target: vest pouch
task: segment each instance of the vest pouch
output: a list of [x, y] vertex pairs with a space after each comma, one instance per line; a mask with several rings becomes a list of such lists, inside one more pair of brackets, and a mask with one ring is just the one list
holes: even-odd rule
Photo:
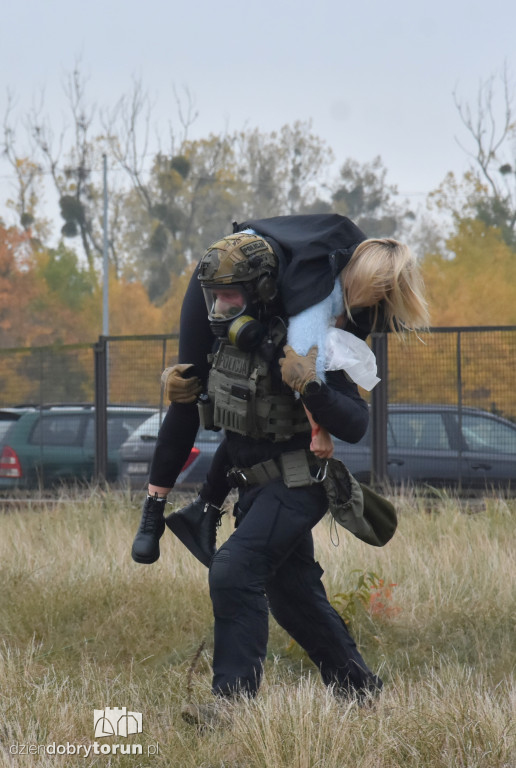
[[288, 488], [294, 488], [307, 486], [313, 483], [314, 479], [311, 475], [307, 457], [307, 453], [304, 448], [299, 450], [280, 454], [279, 459], [283, 481]]
[[254, 408], [255, 400], [255, 386], [252, 380], [233, 379], [224, 372], [212, 370], [209, 381], [209, 392], [214, 404], [213, 420], [215, 427], [229, 430], [238, 434], [247, 435], [252, 434], [255, 428]]
[[206, 394], [204, 394], [199, 397], [197, 405], [199, 414], [200, 424], [201, 427], [207, 430], [213, 430], [215, 426], [214, 423], [214, 407], [213, 400]]

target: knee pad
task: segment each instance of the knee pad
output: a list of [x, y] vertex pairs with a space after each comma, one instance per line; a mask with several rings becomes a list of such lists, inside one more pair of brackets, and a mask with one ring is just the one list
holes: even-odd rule
[[244, 605], [253, 606], [261, 610], [262, 604], [266, 602], [264, 585], [265, 580], [262, 574], [264, 569], [261, 565], [261, 561], [248, 552], [232, 549], [223, 545], [215, 554], [210, 565], [209, 578], [210, 593], [215, 617], [228, 618], [235, 616]]
[[232, 618], [237, 614], [240, 606], [240, 601], [239, 590], [235, 587], [241, 583], [240, 574], [235, 574], [234, 559], [230, 550], [223, 547], [217, 551], [212, 560], [209, 572], [209, 585], [211, 598], [215, 617], [222, 618]]

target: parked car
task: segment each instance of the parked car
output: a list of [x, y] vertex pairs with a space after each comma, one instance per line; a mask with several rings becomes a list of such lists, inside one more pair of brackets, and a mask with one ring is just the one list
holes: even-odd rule
[[4, 437], [9, 429], [21, 416], [21, 415], [29, 410], [33, 408], [20, 406], [22, 407], [6, 408], [0, 409], [0, 445], [1, 445]]
[[[494, 487], [516, 487], [516, 424], [491, 413], [471, 407], [463, 407], [460, 412], [456, 406], [446, 405], [413, 405], [389, 404], [388, 409], [387, 442], [387, 472], [389, 481], [394, 485], [410, 483], [420, 485], [424, 484], [436, 487], [461, 487], [465, 490], [479, 490]], [[366, 434], [359, 443], [351, 445], [340, 441], [335, 441], [335, 457], [340, 459], [360, 481], [370, 482], [371, 436], [369, 428]]]
[[[150, 466], [160, 425], [160, 414], [156, 413], [139, 426], [120, 448], [121, 461], [121, 481], [132, 489], [139, 490], [146, 488], [149, 477]], [[191, 452], [177, 480], [175, 487], [190, 488], [202, 485], [214, 454], [223, 436], [222, 432], [211, 431], [200, 429]]]
[[[388, 454], [387, 463], [388, 479], [394, 485], [411, 484], [456, 488], [460, 485], [464, 490], [487, 489], [492, 486], [516, 488], [516, 424], [500, 417], [475, 408], [463, 407], [460, 420], [458, 407], [446, 405], [413, 405], [389, 404], [388, 409], [387, 442]], [[142, 489], [146, 486], [159, 425], [159, 414], [155, 414], [138, 428], [121, 448], [122, 478], [131, 488]], [[223, 433], [200, 430], [191, 454], [177, 482], [178, 486], [201, 485]], [[334, 438], [335, 458], [342, 460], [359, 481], [369, 483], [371, 475], [371, 433], [369, 428], [362, 440], [353, 445]]]
[[[9, 425], [0, 435], [0, 491], [18, 488], [46, 488], [65, 483], [88, 482], [93, 479], [95, 460], [95, 429], [94, 418], [95, 410], [92, 405], [26, 407], [18, 409], [3, 409], [0, 423], [4, 426], [7, 421]], [[108, 451], [107, 481], [113, 482], [118, 479], [120, 463], [119, 450], [121, 444], [144, 420], [157, 411], [154, 407], [125, 406], [108, 406], [107, 417]]]

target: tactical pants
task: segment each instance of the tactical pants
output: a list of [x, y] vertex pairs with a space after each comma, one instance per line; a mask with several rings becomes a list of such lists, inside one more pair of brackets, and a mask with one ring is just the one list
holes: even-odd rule
[[213, 693], [227, 696], [240, 690], [254, 696], [259, 686], [267, 648], [269, 608], [276, 621], [302, 646], [319, 669], [326, 685], [335, 684], [336, 690], [346, 693], [380, 690], [382, 682], [368, 669], [342, 619], [329, 603], [321, 581], [322, 569], [315, 560], [311, 530], [325, 514], [327, 503], [323, 487], [316, 485], [289, 490], [280, 479], [266, 485], [240, 490], [238, 527], [213, 558], [209, 579], [215, 622], [213, 670]]

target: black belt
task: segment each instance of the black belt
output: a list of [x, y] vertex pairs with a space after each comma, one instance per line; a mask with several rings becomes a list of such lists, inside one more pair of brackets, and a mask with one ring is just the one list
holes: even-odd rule
[[317, 458], [309, 451], [304, 449], [283, 453], [276, 459], [270, 459], [245, 468], [233, 467], [227, 472], [227, 477], [231, 486], [235, 488], [242, 488], [254, 485], [263, 485], [281, 478], [289, 488], [306, 486], [322, 482], [326, 475], [326, 462]]

